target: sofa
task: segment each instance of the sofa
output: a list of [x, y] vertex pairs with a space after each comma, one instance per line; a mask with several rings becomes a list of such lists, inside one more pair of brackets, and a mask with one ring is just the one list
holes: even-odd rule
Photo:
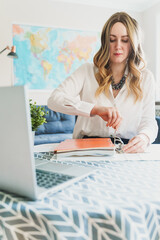
[[156, 116], [156, 118], [158, 126], [158, 132], [156, 140], [155, 139], [154, 144], [160, 144], [160, 116]]
[[65, 114], [57, 112], [51, 110], [45, 105], [40, 105], [45, 109], [46, 113], [48, 110], [48, 114], [45, 115], [45, 116], [47, 123], [45, 123], [39, 127], [35, 133], [34, 144], [35, 145], [53, 143], [58, 143], [66, 139], [71, 139], [76, 119], [76, 116], [70, 115]]
[[[58, 143], [66, 139], [71, 139], [72, 137], [74, 127], [76, 120], [76, 116], [70, 115], [65, 114], [57, 112], [50, 110], [46, 105], [42, 105], [40, 106], [44, 107], [46, 112], [48, 111], [48, 114], [45, 115], [47, 123], [45, 123], [39, 127], [37, 131], [35, 133], [34, 143], [35, 145], [53, 143]], [[159, 127], [158, 135], [154, 143], [159, 143], [160, 145], [160, 117], [156, 117], [157, 122]]]

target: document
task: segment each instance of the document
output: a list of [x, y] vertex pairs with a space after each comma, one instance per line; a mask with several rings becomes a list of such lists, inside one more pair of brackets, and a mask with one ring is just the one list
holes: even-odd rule
[[58, 157], [78, 156], [92, 156], [96, 157], [103, 156], [110, 156], [114, 155], [115, 151], [115, 147], [110, 138], [89, 138], [85, 139], [68, 139], [60, 143], [59, 144], [54, 150], [54, 154]]

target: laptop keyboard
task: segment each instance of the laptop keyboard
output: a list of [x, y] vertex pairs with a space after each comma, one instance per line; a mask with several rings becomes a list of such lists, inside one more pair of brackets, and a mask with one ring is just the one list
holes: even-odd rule
[[69, 180], [74, 178], [74, 176], [71, 176], [59, 173], [50, 172], [42, 170], [37, 169], [36, 172], [37, 183], [39, 187], [42, 187], [48, 189], [63, 183]]

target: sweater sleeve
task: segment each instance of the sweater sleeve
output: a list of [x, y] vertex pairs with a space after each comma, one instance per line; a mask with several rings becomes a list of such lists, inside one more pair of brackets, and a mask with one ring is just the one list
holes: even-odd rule
[[74, 115], [79, 115], [89, 117], [91, 111], [95, 104], [87, 102], [81, 100], [81, 93], [83, 90], [84, 82], [86, 79], [86, 72], [87, 64], [85, 64], [80, 67], [69, 77], [60, 84], [59, 87], [54, 90], [48, 100], [47, 104], [49, 108], [55, 111], [60, 112], [67, 114]]

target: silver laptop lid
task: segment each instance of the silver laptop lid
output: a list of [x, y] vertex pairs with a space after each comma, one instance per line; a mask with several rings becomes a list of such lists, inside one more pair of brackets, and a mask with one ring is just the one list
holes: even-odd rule
[[33, 155], [33, 141], [31, 131], [31, 124], [30, 115], [29, 100], [27, 95], [27, 91], [26, 87], [22, 86], [15, 86], [13, 87], [0, 87], [0, 151], [0, 189], [3, 190], [16, 193], [21, 195], [26, 196], [32, 199], [36, 199], [37, 194], [36, 193], [35, 171]]

